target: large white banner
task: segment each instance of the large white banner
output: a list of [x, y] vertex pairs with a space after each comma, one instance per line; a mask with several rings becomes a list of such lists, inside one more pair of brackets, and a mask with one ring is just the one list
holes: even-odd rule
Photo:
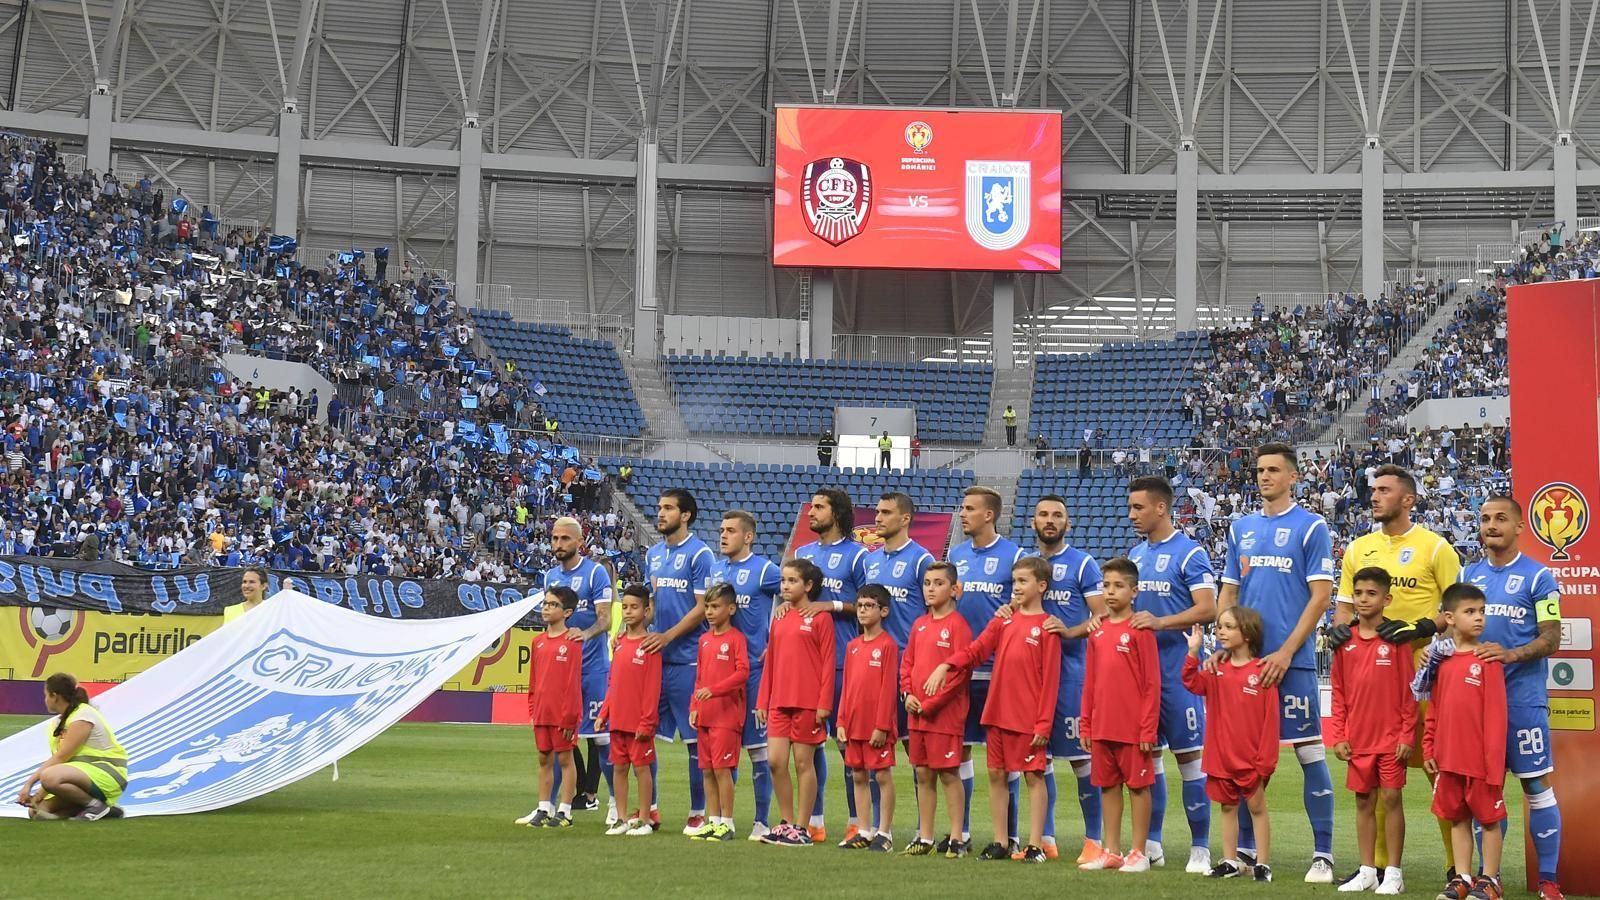
[[[128, 816], [181, 814], [213, 810], [258, 797], [317, 772], [365, 744], [398, 721], [542, 601], [539, 595], [487, 612], [445, 619], [387, 620], [353, 612], [293, 591], [282, 591], [255, 610], [94, 700], [129, 755], [129, 783], [118, 803]], [[55, 718], [0, 741], [0, 816], [26, 816], [26, 811], [12, 802], [24, 781], [48, 756], [47, 736]]]

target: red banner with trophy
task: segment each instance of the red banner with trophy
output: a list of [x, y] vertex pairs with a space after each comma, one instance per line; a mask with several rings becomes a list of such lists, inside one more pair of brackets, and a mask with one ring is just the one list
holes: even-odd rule
[[[909, 530], [911, 539], [927, 550], [937, 559], [944, 559], [954, 514], [946, 512], [917, 512]], [[883, 541], [876, 534], [874, 524], [876, 511], [874, 507], [857, 506], [855, 510], [855, 525], [851, 537], [871, 550], [883, 545]], [[816, 539], [810, 529], [808, 519], [811, 504], [807, 502], [800, 505], [783, 554], [784, 560], [792, 557], [796, 548]]]
[[[1600, 296], [1600, 281], [1586, 280], [1516, 286], [1509, 289], [1508, 332], [1514, 494], [1527, 512], [1521, 552], [1550, 566], [1561, 586], [1562, 634], [1560, 649], [1550, 658], [1548, 680], [1554, 772], [1549, 777], [1559, 803], [1566, 840], [1559, 863], [1558, 879], [1569, 894], [1600, 895], [1600, 855], [1584, 851], [1589, 836], [1600, 834], [1600, 770], [1593, 765], [1600, 752], [1600, 734], [1596, 730], [1594, 619], [1600, 614], [1600, 534], [1589, 527], [1594, 502], [1600, 501]], [[1537, 889], [1532, 841], [1527, 843], [1529, 890]]]

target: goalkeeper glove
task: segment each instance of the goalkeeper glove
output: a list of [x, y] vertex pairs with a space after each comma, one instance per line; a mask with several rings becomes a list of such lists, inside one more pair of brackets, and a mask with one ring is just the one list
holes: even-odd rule
[[1423, 617], [1411, 623], [1400, 620], [1388, 620], [1378, 627], [1378, 635], [1390, 644], [1408, 644], [1416, 641], [1429, 639], [1440, 631], [1432, 617]]
[[1334, 624], [1326, 630], [1327, 644], [1330, 650], [1337, 649], [1351, 639], [1352, 629], [1349, 624]]

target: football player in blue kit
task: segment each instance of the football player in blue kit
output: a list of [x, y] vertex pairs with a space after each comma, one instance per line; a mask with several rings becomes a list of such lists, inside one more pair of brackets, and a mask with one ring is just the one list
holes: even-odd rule
[[[699, 514], [696, 500], [688, 490], [672, 487], [659, 495], [656, 527], [663, 540], [646, 551], [646, 569], [654, 597], [654, 622], [640, 646], [646, 651], [663, 653], [658, 736], [670, 740], [681, 738], [688, 747], [690, 807], [683, 833], [692, 835], [705, 825], [704, 783], [696, 749], [697, 734], [689, 719], [690, 701], [694, 692], [699, 637], [704, 628], [705, 591], [709, 587], [713, 561], [712, 550], [689, 529]], [[652, 822], [659, 821], [652, 802]]]
[[[609, 672], [607, 645], [611, 627], [614, 580], [607, 566], [588, 557], [584, 551], [582, 525], [573, 517], [561, 517], [552, 524], [550, 533], [551, 551], [558, 563], [543, 574], [543, 589], [562, 586], [572, 589], [578, 598], [578, 606], [568, 619], [568, 632], [579, 632], [572, 637], [584, 640], [582, 668], [583, 711], [576, 737], [587, 740], [587, 765], [583, 762], [585, 755], [574, 752], [579, 783], [574, 806], [575, 810], [596, 810], [598, 784], [602, 774], [610, 793], [613, 774], [609, 751], [610, 733], [596, 725], [596, 715], [605, 698]], [[617, 813], [613, 797], [609, 802], [606, 825], [615, 825]], [[552, 796], [560, 789], [561, 769], [556, 767]]]
[[1486, 596], [1484, 631], [1475, 655], [1504, 664], [1508, 716], [1506, 762], [1508, 771], [1519, 779], [1529, 808], [1526, 828], [1538, 858], [1540, 900], [1559, 900], [1563, 896], [1556, 877], [1562, 826], [1555, 794], [1546, 777], [1554, 770], [1550, 739], [1547, 657], [1559, 650], [1561, 635], [1560, 587], [1550, 569], [1517, 551], [1524, 523], [1522, 506], [1510, 496], [1491, 496], [1480, 506], [1480, 543], [1486, 556], [1462, 570], [1461, 580], [1478, 586]]
[[1090, 756], [1079, 743], [1079, 726], [1085, 670], [1086, 638], [1091, 617], [1105, 615], [1101, 573], [1097, 562], [1087, 553], [1066, 543], [1071, 522], [1064, 498], [1052, 494], [1041, 497], [1035, 507], [1033, 522], [1037, 553], [1052, 567], [1042, 609], [1065, 626], [1059, 631], [1063, 656], [1055, 719], [1048, 749], [1052, 762], [1045, 775], [1048, 806], [1044, 836], [1046, 857], [1057, 858], [1058, 852], [1055, 836], [1056, 778], [1054, 760], [1065, 759], [1076, 777], [1080, 808], [1083, 816], [1085, 839], [1078, 861], [1079, 865], [1099, 855], [1101, 848], [1101, 790], [1092, 783], [1090, 775]]
[[[980, 635], [1000, 609], [1010, 603], [1013, 589], [1012, 567], [1023, 554], [1018, 545], [997, 533], [996, 526], [1002, 506], [1001, 494], [987, 486], [973, 486], [966, 489], [958, 517], [966, 540], [949, 550], [947, 560], [956, 566], [962, 588], [958, 610], [968, 622], [973, 635]], [[992, 663], [986, 663], [973, 669], [970, 683], [971, 699], [966, 727], [963, 756], [959, 771], [965, 793], [966, 815], [964, 821], [970, 829], [975, 772], [971, 756], [973, 746], [985, 744], [986, 728], [980, 723], [990, 686]], [[1010, 852], [1016, 852], [1019, 778], [1012, 778], [1008, 785], [1010, 794], [1008, 847]], [[959, 838], [969, 841], [971, 833], [965, 833]]]
[[754, 714], [770, 632], [774, 603], [780, 584], [780, 568], [764, 557], [752, 553], [752, 546], [756, 536], [756, 519], [744, 510], [730, 510], [724, 513], [719, 532], [720, 557], [713, 566], [712, 581], [733, 586], [736, 602], [732, 623], [746, 638], [750, 671], [746, 692], [747, 709], [741, 742], [751, 761], [755, 813], [748, 840], [757, 841], [770, 830], [767, 822], [772, 794], [771, 771], [767, 754], [767, 735], [765, 726], [758, 722]]
[[[1139, 582], [1132, 627], [1156, 631], [1161, 677], [1160, 737], [1176, 758], [1182, 782], [1182, 798], [1192, 838], [1186, 873], [1207, 875], [1211, 868], [1209, 845], [1210, 806], [1201, 759], [1205, 722], [1203, 701], [1185, 688], [1180, 678], [1187, 647], [1185, 632], [1197, 624], [1209, 625], [1215, 617], [1216, 587], [1214, 570], [1207, 552], [1172, 524], [1174, 494], [1170, 482], [1160, 476], [1140, 476], [1129, 482], [1127, 511], [1134, 530], [1145, 539], [1127, 553], [1139, 570]], [[1156, 754], [1149, 837], [1144, 852], [1153, 867], [1166, 864], [1161, 842], [1167, 799], [1167, 786], [1163, 756]]]
[[[883, 544], [869, 551], [865, 559], [865, 583], [881, 585], [889, 592], [890, 600], [882, 625], [903, 658], [914, 622], [927, 611], [923, 591], [923, 576], [935, 560], [931, 553], [910, 537], [910, 528], [915, 516], [915, 503], [909, 495], [899, 492], [887, 492], [880, 497], [875, 510], [874, 531]], [[906, 711], [903, 704], [897, 704], [898, 732], [909, 754], [909, 730]], [[878, 783], [874, 780], [868, 782], [874, 808], [873, 821], [877, 821]]]
[[[853, 539], [855, 508], [846, 491], [825, 487], [814, 494], [808, 514], [808, 526], [817, 539], [797, 548], [793, 556], [811, 561], [822, 572], [823, 582], [819, 599], [802, 607], [806, 615], [826, 613], [832, 616], [836, 633], [836, 661], [834, 709], [838, 709], [843, 683], [844, 659], [848, 644], [860, 633], [855, 616], [855, 600], [860, 587], [866, 583], [865, 568], [866, 547]], [[825, 748], [822, 744], [816, 756], [817, 793], [809, 829], [814, 844], [826, 840], [824, 801], [827, 770]], [[853, 790], [846, 790], [849, 819], [846, 835], [859, 826]], [[851, 771], [846, 767], [846, 784], [851, 783]]]
[[[1314, 837], [1314, 856], [1304, 881], [1319, 884], [1334, 884], [1332, 848], [1334, 811], [1333, 787], [1321, 733], [1321, 709], [1312, 636], [1319, 621], [1329, 612], [1336, 573], [1330, 533], [1325, 520], [1295, 503], [1293, 488], [1299, 476], [1296, 450], [1285, 443], [1266, 443], [1256, 451], [1257, 484], [1263, 503], [1262, 510], [1235, 521], [1228, 531], [1227, 556], [1218, 603], [1219, 611], [1237, 604], [1258, 611], [1264, 623], [1263, 677], [1267, 684], [1277, 684], [1281, 703], [1280, 740], [1292, 746], [1303, 773], [1303, 801]], [[1239, 854], [1242, 860], [1255, 849], [1253, 826], [1248, 813], [1240, 816]]]

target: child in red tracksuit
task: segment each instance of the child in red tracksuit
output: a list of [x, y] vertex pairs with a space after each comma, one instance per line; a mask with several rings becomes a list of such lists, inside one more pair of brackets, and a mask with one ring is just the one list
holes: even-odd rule
[[[987, 728], [986, 751], [995, 840], [982, 851], [980, 859], [995, 860], [1010, 857], [1026, 863], [1044, 863], [1047, 858], [1041, 846], [1047, 800], [1043, 774], [1050, 763], [1047, 746], [1053, 727], [1061, 661], [1060, 638], [1050, 628], [1051, 617], [1042, 611], [1042, 600], [1051, 578], [1050, 565], [1040, 557], [1020, 557], [1012, 566], [1014, 612], [1008, 617], [996, 617], [967, 648], [936, 668], [924, 685], [929, 694], [940, 690], [949, 671], [968, 671], [993, 656], [995, 660], [990, 690], [980, 722]], [[1021, 771], [1029, 789], [1030, 841], [1019, 853], [1010, 854], [1006, 845], [1009, 806], [1008, 773]]]
[[851, 771], [857, 809], [864, 812], [872, 809], [869, 779], [876, 780], [880, 794], [879, 819], [839, 845], [842, 849], [865, 849], [881, 853], [893, 852], [892, 824], [895, 799], [893, 770], [896, 760], [898, 685], [898, 651], [893, 639], [881, 627], [893, 601], [886, 587], [869, 583], [858, 590], [855, 609], [861, 634], [847, 645], [836, 737], [844, 748], [846, 767]]
[[721, 583], [712, 586], [706, 593], [705, 616], [709, 629], [699, 638], [695, 690], [690, 703], [690, 724], [697, 729], [699, 764], [709, 779], [707, 787], [708, 814], [706, 824], [689, 836], [694, 839], [724, 842], [734, 840], [733, 799], [733, 774], [737, 767], [745, 715], [745, 694], [749, 673], [749, 661], [746, 637], [730, 625], [737, 601], [732, 585]]
[[[539, 757], [539, 807], [528, 824], [532, 827], [571, 827], [571, 806], [577, 782], [573, 754], [582, 707], [581, 681], [583, 641], [568, 639], [566, 622], [578, 604], [578, 596], [568, 587], [555, 587], [547, 590], [540, 610], [545, 630], [533, 638], [529, 664], [529, 712]], [[561, 766], [562, 782], [559, 807], [551, 810], [549, 799], [557, 763]]]
[[[1269, 859], [1269, 819], [1265, 790], [1279, 758], [1279, 693], [1276, 686], [1266, 686], [1263, 669], [1264, 624], [1257, 610], [1233, 605], [1217, 616], [1216, 639], [1225, 656], [1212, 671], [1202, 669], [1199, 660], [1204, 633], [1198, 624], [1189, 632], [1182, 681], [1187, 690], [1206, 700], [1207, 723], [1202, 757], [1208, 795], [1222, 806], [1224, 859], [1208, 873], [1214, 878], [1253, 874], [1255, 881], [1272, 881]], [[1238, 806], [1242, 801], [1249, 809], [1257, 842], [1257, 864], [1249, 874], [1238, 858]]]
[[946, 839], [946, 858], [960, 858], [970, 853], [970, 841], [962, 838], [966, 829], [964, 788], [958, 775], [962, 756], [964, 729], [970, 702], [968, 672], [957, 672], [934, 694], [923, 688], [932, 671], [972, 643], [971, 628], [955, 608], [961, 591], [957, 568], [949, 562], [935, 562], [926, 570], [923, 581], [925, 601], [929, 611], [914, 622], [901, 664], [900, 689], [905, 696], [909, 735], [908, 756], [916, 771], [919, 835], [904, 851], [908, 855], [929, 855], [935, 851], [934, 834], [937, 794], [935, 780], [944, 787], [951, 830]]
[[[1503, 840], [1498, 824], [1506, 817], [1503, 791], [1508, 713], [1503, 664], [1476, 656], [1485, 621], [1485, 595], [1471, 583], [1456, 583], [1444, 590], [1441, 605], [1447, 625], [1446, 633], [1454, 642], [1454, 653], [1438, 663], [1431, 680], [1431, 699], [1425, 719], [1423, 757], [1425, 770], [1435, 778], [1432, 810], [1439, 818], [1450, 821], [1455, 876], [1441, 894], [1464, 899], [1469, 893], [1498, 899], [1502, 895], [1499, 880]], [[1461, 873], [1471, 873], [1474, 820], [1482, 828], [1481, 875], [1470, 887]], [[1440, 655], [1437, 644], [1430, 648], [1430, 656]]]
[[[1358, 846], [1362, 867], [1341, 890], [1352, 892], [1373, 890], [1380, 885], [1376, 863], [1377, 841], [1385, 841], [1388, 864], [1381, 879], [1386, 893], [1403, 889], [1401, 861], [1405, 830], [1402, 790], [1406, 781], [1406, 764], [1412, 753], [1418, 704], [1411, 690], [1413, 655], [1408, 647], [1391, 645], [1376, 633], [1391, 599], [1389, 574], [1381, 567], [1365, 567], [1352, 576], [1352, 602], [1357, 620], [1350, 639], [1334, 652], [1331, 669], [1332, 715], [1326, 738], [1336, 757], [1347, 762], [1347, 788], [1356, 793]], [[1380, 800], [1384, 807], [1387, 835], [1377, 835], [1377, 808]]]
[[[1104, 840], [1099, 855], [1079, 865], [1084, 870], [1120, 869], [1129, 872], [1149, 872], [1150, 864], [1143, 852], [1148, 837], [1155, 775], [1154, 759], [1161, 693], [1159, 655], [1154, 631], [1131, 628], [1132, 605], [1138, 592], [1138, 568], [1130, 559], [1111, 559], [1102, 567], [1104, 599], [1109, 613], [1099, 629], [1089, 633], [1080, 723], [1080, 741], [1091, 756], [1091, 782], [1102, 791]], [[1127, 785], [1131, 810], [1131, 851], [1125, 859], [1120, 853], [1122, 786]]]
[[[597, 724], [610, 729], [610, 752], [615, 771], [613, 783], [619, 816], [618, 822], [607, 830], [606, 835], [648, 836], [653, 832], [651, 816], [643, 812], [649, 803], [654, 787], [651, 766], [656, 760], [654, 740], [659, 717], [659, 700], [662, 682], [662, 657], [660, 653], [646, 651], [642, 645], [654, 616], [648, 585], [632, 584], [623, 589], [621, 604], [624, 631], [617, 638], [608, 679], [607, 696], [597, 716]], [[641, 811], [633, 811], [629, 805], [629, 770], [636, 776]]]
[[762, 842], [782, 846], [810, 846], [812, 841], [806, 829], [796, 825], [796, 811], [812, 810], [818, 785], [814, 765], [816, 750], [826, 739], [826, 722], [832, 712], [835, 671], [835, 630], [830, 616], [809, 617], [798, 610], [801, 605], [818, 601], [824, 578], [819, 568], [808, 559], [796, 558], [783, 563], [780, 574], [780, 596], [784, 602], [772, 624], [755, 714], [758, 723], [767, 726], [773, 787], [783, 821], [762, 838]]

